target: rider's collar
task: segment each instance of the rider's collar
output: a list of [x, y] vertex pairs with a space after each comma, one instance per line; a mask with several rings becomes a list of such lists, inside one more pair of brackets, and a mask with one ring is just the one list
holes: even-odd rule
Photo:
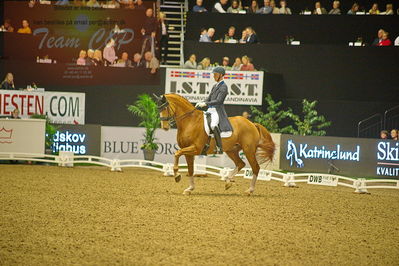
[[223, 81], [224, 83], [224, 79], [223, 79], [217, 83], [216, 86], [219, 86]]

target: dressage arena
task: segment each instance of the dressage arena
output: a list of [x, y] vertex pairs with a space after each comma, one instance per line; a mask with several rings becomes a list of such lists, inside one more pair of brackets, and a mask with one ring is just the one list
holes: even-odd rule
[[128, 265], [317, 265], [333, 264], [358, 265], [394, 265], [399, 263], [399, 195], [396, 190], [373, 190], [371, 195], [355, 194], [351, 188], [316, 186], [301, 184], [299, 188], [286, 188], [279, 182], [259, 181], [254, 196], [248, 197], [242, 194], [250, 181], [239, 177], [232, 189], [224, 191], [224, 183], [214, 176], [196, 178], [197, 188], [190, 197], [181, 194], [188, 184], [185, 175], [180, 183], [175, 183], [173, 177], [163, 177], [162, 173], [143, 169], [126, 169], [122, 172], [110, 172], [107, 168], [95, 167], [83, 167], [67, 168], [52, 166], [0, 165], [0, 265], [61, 265], [76, 264], [109, 265], [121, 264]]

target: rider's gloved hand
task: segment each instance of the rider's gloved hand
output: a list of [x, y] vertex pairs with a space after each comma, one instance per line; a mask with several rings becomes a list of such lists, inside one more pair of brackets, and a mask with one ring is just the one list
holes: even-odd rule
[[206, 106], [206, 103], [204, 102], [198, 102], [195, 106], [197, 109], [198, 107], [202, 108]]

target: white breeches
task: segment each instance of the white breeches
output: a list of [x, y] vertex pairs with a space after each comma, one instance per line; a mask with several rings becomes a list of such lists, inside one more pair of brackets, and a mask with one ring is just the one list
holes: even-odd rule
[[206, 112], [211, 114], [211, 128], [213, 131], [215, 127], [218, 126], [219, 122], [219, 118], [216, 108], [208, 108]]

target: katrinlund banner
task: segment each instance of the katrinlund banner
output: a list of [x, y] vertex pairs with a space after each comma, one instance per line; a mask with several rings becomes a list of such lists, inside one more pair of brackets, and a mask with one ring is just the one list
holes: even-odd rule
[[[215, 83], [212, 72], [211, 70], [202, 70], [182, 69], [168, 68], [166, 70], [165, 89], [165, 93], [175, 93], [181, 95], [193, 103], [205, 100]], [[236, 105], [262, 105], [263, 93], [263, 71], [226, 71], [226, 75], [224, 76], [224, 80], [228, 87], [229, 93], [225, 100], [225, 104]]]
[[46, 114], [52, 123], [65, 124], [85, 124], [85, 93], [73, 93], [40, 91], [28, 92], [30, 91], [0, 90], [0, 116], [10, 116], [14, 109], [19, 109], [21, 119], [22, 118], [29, 118], [34, 114]]

